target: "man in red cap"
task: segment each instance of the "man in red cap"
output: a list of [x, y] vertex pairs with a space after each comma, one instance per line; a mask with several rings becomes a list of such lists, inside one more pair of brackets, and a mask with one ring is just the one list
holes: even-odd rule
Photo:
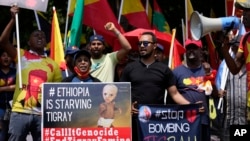
[[188, 39], [185, 43], [186, 51], [186, 62], [179, 66], [174, 69], [173, 72], [175, 76], [177, 81], [176, 85], [178, 90], [183, 96], [186, 99], [192, 103], [197, 103], [198, 101], [202, 101], [202, 104], [205, 109], [205, 113], [201, 113], [201, 138], [197, 140], [206, 141], [210, 141], [209, 113], [207, 100], [207, 96], [211, 94], [213, 90], [214, 90], [210, 81], [206, 79], [206, 75], [211, 75], [206, 72], [206, 71], [203, 64], [201, 54], [202, 56], [202, 43], [199, 39], [198, 41]]

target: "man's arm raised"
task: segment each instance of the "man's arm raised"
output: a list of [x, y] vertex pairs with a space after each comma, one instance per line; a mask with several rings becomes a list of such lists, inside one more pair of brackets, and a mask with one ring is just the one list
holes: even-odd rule
[[115, 26], [112, 22], [108, 22], [107, 24], [106, 22], [105, 29], [113, 32], [117, 37], [121, 46], [121, 49], [118, 51], [117, 56], [118, 60], [121, 61], [125, 56], [126, 58], [126, 56], [132, 48], [129, 42], [128, 41], [120, 32]]
[[15, 14], [19, 12], [19, 8], [16, 6], [12, 6], [10, 10], [11, 12], [12, 17], [11, 18], [9, 22], [6, 26], [4, 30], [1, 35], [0, 40], [0, 47], [6, 51], [12, 58], [15, 58], [17, 54], [17, 50], [16, 49], [10, 42], [11, 41], [9, 41], [12, 29], [15, 24]]

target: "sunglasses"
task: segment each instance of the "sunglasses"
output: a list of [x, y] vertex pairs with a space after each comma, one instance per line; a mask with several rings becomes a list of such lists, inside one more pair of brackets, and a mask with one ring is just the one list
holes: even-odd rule
[[140, 47], [142, 43], [143, 45], [143, 47], [148, 47], [150, 43], [153, 44], [154, 44], [154, 42], [146, 41], [139, 41], [138, 44], [139, 48]]
[[102, 43], [91, 43], [92, 47], [93, 46], [97, 45], [98, 46], [102, 45]]

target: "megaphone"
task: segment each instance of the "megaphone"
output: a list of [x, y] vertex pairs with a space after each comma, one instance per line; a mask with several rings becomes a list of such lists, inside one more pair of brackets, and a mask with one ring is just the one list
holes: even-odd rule
[[198, 40], [202, 37], [210, 32], [214, 31], [218, 31], [223, 30], [230, 31], [230, 30], [239, 28], [240, 23], [240, 19], [239, 18], [234, 16], [217, 18], [208, 18], [201, 15], [196, 11], [195, 11], [191, 14], [190, 23], [190, 27], [191, 35], [194, 40]]

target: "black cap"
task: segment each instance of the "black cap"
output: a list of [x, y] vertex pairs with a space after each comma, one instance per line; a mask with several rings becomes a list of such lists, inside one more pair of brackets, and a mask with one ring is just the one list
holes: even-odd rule
[[75, 54], [73, 59], [74, 63], [76, 59], [77, 58], [81, 55], [84, 55], [88, 57], [90, 61], [91, 55], [92, 54], [88, 53], [90, 52], [85, 49], [81, 49], [83, 50], [78, 50]]

